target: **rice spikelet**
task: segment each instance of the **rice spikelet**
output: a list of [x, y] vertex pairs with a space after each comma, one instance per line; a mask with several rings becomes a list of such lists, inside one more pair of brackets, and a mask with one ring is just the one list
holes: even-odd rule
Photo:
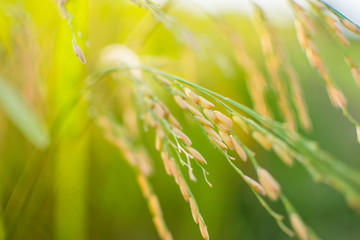
[[222, 141], [221, 137], [219, 136], [213, 128], [206, 126], [204, 126], [204, 129], [215, 139], [219, 141]]
[[189, 105], [188, 110], [190, 112], [195, 115], [201, 117], [199, 116], [203, 116], [202, 115], [197, 109], [192, 106]]
[[180, 177], [179, 180], [179, 184], [181, 192], [184, 198], [188, 203], [190, 198], [187, 186], [184, 180], [182, 180], [184, 179]]
[[187, 97], [189, 97], [189, 99], [191, 99], [195, 104], [199, 104], [200, 100], [199, 96], [190, 90], [191, 89], [185, 88], [185, 90], [184, 90]]
[[274, 144], [273, 147], [273, 149], [275, 153], [286, 165], [291, 166], [294, 164], [294, 160], [293, 158], [288, 151], [284, 147], [279, 144]]
[[273, 177], [266, 169], [260, 167], [257, 171], [259, 181], [262, 186], [266, 192], [268, 197], [272, 200], [275, 201], [278, 199], [281, 192], [281, 188], [279, 184]]
[[150, 188], [145, 176], [141, 174], [139, 174], [137, 179], [141, 189], [142, 189], [142, 190], [144, 197], [149, 198], [150, 198], [151, 192]]
[[213, 122], [217, 121], [216, 120], [216, 117], [213, 111], [209, 109], [204, 108], [203, 111], [203, 112], [208, 119]]
[[345, 97], [340, 90], [339, 90], [332, 85], [328, 85], [327, 87], [328, 93], [332, 103], [335, 107], [337, 107], [341, 109], [345, 109], [347, 104], [346, 98]]
[[172, 175], [173, 175], [175, 180], [177, 184], [179, 184], [179, 180], [181, 177], [178, 169], [174, 160], [175, 159], [171, 159], [170, 157], [169, 161], [169, 165], [171, 170]]
[[190, 106], [186, 101], [186, 100], [181, 97], [182, 96], [177, 95], [175, 96], [174, 97], [174, 98], [176, 102], [182, 109], [187, 110], [188, 110]]
[[152, 162], [145, 148], [140, 148], [135, 154], [136, 156], [138, 168], [139, 168], [140, 172], [146, 176], [148, 176], [152, 174], [153, 170]]
[[164, 134], [163, 134], [162, 130], [158, 130], [156, 131], [155, 140], [155, 147], [157, 151], [161, 151], [162, 149], [163, 140]]
[[351, 58], [347, 56], [345, 56], [345, 59], [348, 65], [350, 66], [352, 75], [357, 85], [360, 87], [360, 70], [359, 68]]
[[187, 148], [192, 156], [197, 160], [202, 163], [205, 164], [207, 164], [206, 160], [204, 158], [198, 151], [193, 148], [189, 146], [187, 146]]
[[207, 126], [211, 128], [213, 128], [213, 125], [210, 121], [206, 120], [202, 115], [201, 117], [196, 115], [194, 116], [197, 121], [201, 124]]
[[227, 148], [227, 147], [223, 142], [216, 139], [215, 140], [216, 143], [222, 150], [226, 150]]
[[192, 144], [191, 140], [180, 130], [176, 128], [171, 129], [176, 133], [183, 143], [188, 146], [191, 146]]
[[264, 189], [258, 182], [251, 178], [245, 175], [244, 178], [245, 181], [257, 192], [261, 195], [264, 196], [266, 195], [266, 193]]
[[170, 125], [179, 129], [183, 129], [182, 128], [180, 124], [174, 116], [170, 114], [168, 118], [168, 121]]
[[231, 135], [230, 134], [230, 138], [233, 144], [235, 150], [239, 156], [241, 160], [245, 161], [243, 162], [247, 161], [247, 155], [245, 151], [239, 142]]
[[253, 139], [257, 141], [263, 148], [269, 151], [270, 149], [271, 151], [271, 143], [269, 141], [264, 135], [257, 131], [254, 131], [252, 134]]
[[209, 239], [209, 235], [208, 232], [207, 227], [204, 222], [201, 216], [199, 214], [199, 226], [202, 236], [205, 240], [208, 240]]
[[309, 240], [308, 232], [306, 227], [303, 222], [300, 218], [296, 213], [291, 213], [290, 216], [290, 221], [292, 226], [300, 240]]
[[235, 115], [232, 116], [232, 117], [235, 123], [239, 125], [244, 132], [248, 134], [250, 130], [249, 129], [247, 125], [239, 116]]
[[172, 174], [172, 172], [171, 167], [169, 162], [170, 160], [168, 156], [168, 153], [166, 151], [162, 151], [161, 153], [161, 157], [163, 161], [165, 169], [167, 173], [167, 174], [171, 176]]
[[211, 109], [215, 107], [213, 103], [212, 103], [206, 99], [200, 96], [199, 97], [200, 101], [199, 103], [203, 108], [207, 109]]
[[194, 220], [197, 225], [199, 221], [199, 219], [198, 212], [196, 204], [193, 198], [191, 196], [190, 199], [190, 206], [192, 215]]
[[163, 108], [160, 104], [156, 102], [154, 105], [154, 110], [157, 115], [160, 119], [163, 119], [165, 116], [165, 112]]
[[214, 111], [215, 116], [218, 121], [223, 124], [231, 128], [232, 126], [232, 120], [228, 117], [222, 113], [218, 111]]
[[233, 148], [233, 144], [229, 134], [226, 132], [220, 130], [219, 133], [219, 134], [226, 145], [232, 150]]
[[73, 45], [73, 49], [75, 53], [75, 54], [80, 60], [83, 64], [86, 64], [86, 60], [84, 55], [81, 49], [77, 44], [75, 41]]

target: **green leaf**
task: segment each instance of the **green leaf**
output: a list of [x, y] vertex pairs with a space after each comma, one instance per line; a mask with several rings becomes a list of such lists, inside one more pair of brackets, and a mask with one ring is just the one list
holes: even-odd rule
[[10, 85], [4, 80], [0, 76], [0, 104], [2, 107], [5, 114], [12, 122], [22, 133], [29, 141], [39, 148], [44, 148], [48, 146], [49, 142], [49, 138], [48, 133], [44, 124], [34, 111], [24, 101], [14, 88]]

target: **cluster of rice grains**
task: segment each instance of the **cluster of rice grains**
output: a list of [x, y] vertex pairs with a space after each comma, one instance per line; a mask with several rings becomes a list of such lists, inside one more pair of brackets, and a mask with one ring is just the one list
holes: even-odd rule
[[[358, 137], [359, 122], [353, 118], [353, 117], [349, 112], [347, 106], [347, 101], [343, 93], [338, 88], [335, 83], [331, 78], [327, 69], [311, 37], [315, 32], [315, 28], [305, 10], [293, 0], [288, 0], [295, 16], [295, 24], [298, 40], [308, 59], [312, 67], [317, 70], [325, 82], [327, 91], [332, 104], [337, 108], [341, 109], [345, 117], [346, 117], [354, 124]], [[344, 22], [346, 19], [339, 18], [339, 16], [332, 11], [326, 11], [330, 8], [319, 0], [315, 2], [308, 0], [307, 2], [310, 4], [314, 12], [329, 31], [332, 36], [344, 47], [349, 47], [350, 43], [340, 30], [334, 17], [338, 17], [342, 24], [349, 29]], [[360, 70], [354, 62], [349, 56], [344, 56], [345, 59], [351, 70], [353, 77], [358, 85], [360, 87]], [[351, 31], [355, 33], [359, 35], [359, 31]], [[336, 16], [329, 16], [331, 12]], [[352, 22], [347, 21], [348, 25]], [[357, 26], [352, 23], [356, 28]]]
[[[246, 134], [251, 134], [254, 140], [256, 141], [267, 150], [273, 149], [276, 154], [288, 165], [292, 165], [294, 161], [295, 156], [294, 152], [289, 149], [284, 142], [272, 135], [264, 132], [262, 128], [257, 125], [248, 124], [248, 119], [234, 111], [229, 111], [230, 117], [215, 109], [215, 104], [211, 102], [207, 99], [197, 94], [189, 88], [177, 83], [170, 81], [162, 76], [153, 76], [166, 90], [172, 94], [176, 103], [198, 124], [209, 140], [228, 160], [231, 164], [253, 191], [261, 203], [265, 208], [275, 219], [283, 231], [292, 237], [294, 232], [283, 223], [283, 216], [276, 213], [269, 207], [263, 197], [267, 196], [271, 201], [276, 201], [280, 198], [287, 207], [288, 212], [291, 224], [296, 234], [302, 239], [309, 239], [310, 236], [317, 237], [302, 221], [281, 190], [281, 186], [267, 170], [259, 165], [255, 158], [255, 154], [246, 146], [240, 140], [233, 129], [233, 123], [237, 124]], [[229, 150], [233, 151], [238, 155], [241, 160], [246, 161], [250, 159], [256, 171], [258, 181], [248, 176], [232, 162], [236, 159], [230, 155]], [[195, 150], [190, 147], [191, 143], [190, 139], [180, 130], [177, 122], [173, 128], [176, 136], [187, 148], [192, 156], [198, 161], [205, 164], [205, 159]], [[167, 153], [162, 152], [162, 157], [165, 162], [169, 161], [169, 157]], [[166, 162], [165, 166], [171, 174], [171, 165], [167, 166]], [[177, 146], [180, 152], [185, 152], [181, 146]], [[192, 172], [189, 171], [190, 179], [193, 179]], [[180, 86], [180, 88], [173, 86], [175, 85]], [[297, 221], [292, 220], [294, 217]], [[204, 169], [204, 177], [206, 175]]]
[[[146, 67], [138, 69], [128, 68], [129, 77], [135, 84], [140, 114], [146, 126], [155, 129], [155, 148], [159, 151], [167, 174], [173, 177], [179, 188], [184, 198], [189, 204], [195, 222], [199, 224], [200, 231], [204, 239], [209, 239], [207, 227], [199, 211], [199, 207], [182, 171], [181, 166], [187, 168], [190, 181], [197, 181], [193, 171], [193, 164], [202, 170], [206, 182], [211, 186], [207, 178], [208, 173], [203, 166], [208, 163], [205, 159], [194, 147], [191, 140], [185, 133], [182, 127], [163, 102], [158, 99], [143, 79], [152, 79], [158, 84], [165, 88], [167, 93], [171, 94], [177, 104], [193, 121], [197, 123], [212, 145], [222, 153], [233, 168], [249, 186], [266, 211], [273, 217], [283, 231], [290, 236], [296, 235], [301, 239], [317, 239], [316, 235], [302, 220], [281, 189], [280, 185], [270, 173], [258, 163], [253, 152], [241, 142], [234, 130], [235, 125], [239, 126], [242, 131], [250, 136], [266, 150], [272, 150], [286, 165], [292, 166], [296, 160], [305, 167], [316, 181], [328, 184], [343, 194], [351, 206], [360, 209], [360, 197], [351, 184], [359, 185], [358, 180], [358, 173], [346, 167], [320, 150], [317, 145], [280, 124], [275, 122], [240, 104], [209, 90], [180, 78]], [[171, 235], [167, 233], [164, 221], [159, 219], [162, 214], [149, 202], [149, 206], [154, 216], [154, 222], [162, 239], [168, 239]], [[244, 161], [249, 160], [257, 174], [256, 178], [248, 176], [235, 163], [232, 153], [236, 154]], [[273, 201], [279, 200], [284, 204], [292, 230], [284, 222], [284, 217], [273, 210], [268, 204], [265, 197]], [[146, 199], [155, 198], [145, 190], [149, 182], [142, 179], [147, 176], [144, 171], [146, 164], [134, 165], [135, 159], [129, 163], [141, 173], [139, 180]], [[104, 70], [105, 74], [109, 74], [113, 71], [125, 69], [121, 67]], [[196, 91], [214, 98], [215, 103], [196, 93]], [[123, 151], [127, 159], [134, 159], [127, 149]], [[227, 112], [216, 110], [217, 104]], [[120, 146], [119, 141], [115, 145]], [[347, 180], [351, 181], [350, 185]], [[192, 87], [195, 91], [188, 87]]]
[[[192, 181], [196, 181], [196, 177], [194, 175], [191, 160], [194, 160], [197, 165], [203, 170], [205, 178], [209, 185], [212, 186], [205, 176], [209, 173], [203, 168], [202, 164], [208, 164], [204, 158], [197, 150], [192, 147], [192, 142], [188, 136], [182, 132], [182, 128], [180, 124], [165, 105], [154, 96], [150, 91], [146, 91], [144, 98], [144, 114], [143, 118], [146, 125], [156, 130], [155, 139], [155, 146], [157, 151], [159, 151], [167, 174], [174, 177], [175, 182], [179, 185], [180, 190], [185, 200], [189, 202], [192, 215], [196, 224], [198, 224], [202, 235], [204, 239], [209, 239], [209, 236], [206, 225], [199, 211], [199, 208], [193, 195], [181, 171], [179, 163], [188, 168], [189, 177]], [[184, 154], [186, 158], [186, 162], [185, 162], [180, 154]], [[192, 110], [196, 113], [196, 109]]]
[[[329, 185], [343, 194], [350, 205], [354, 208], [360, 210], [360, 197], [358, 193], [359, 184], [358, 179], [359, 173], [349, 168], [319, 149], [316, 144], [283, 126], [283, 125], [273, 121], [238, 103], [209, 90], [180, 78], [149, 68], [141, 68], [147, 72], [173, 96], [175, 101], [200, 127], [209, 140], [225, 157], [234, 169], [250, 187], [262, 205], [276, 221], [281, 229], [291, 237], [295, 232], [300, 239], [317, 239], [316, 234], [303, 222], [290, 202], [281, 190], [280, 185], [271, 174], [258, 163], [253, 152], [245, 145], [241, 141], [233, 129], [233, 123], [239, 126], [244, 133], [248, 134], [266, 150], [272, 150], [286, 165], [291, 166], [297, 161], [304, 166], [317, 182], [322, 182]], [[187, 155], [183, 149], [187, 149], [191, 156], [201, 163], [206, 163], [202, 156], [189, 148], [191, 141], [180, 129], [178, 124], [170, 124], [178, 143], [172, 146]], [[235, 158], [231, 156], [231, 149], [244, 161], [249, 159], [257, 174], [258, 181], [246, 175], [234, 162]], [[284, 217], [273, 211], [266, 201], [265, 196], [274, 201], [280, 199], [285, 206], [293, 231], [284, 224]], [[213, 98], [227, 111], [228, 115], [219, 110], [215, 110], [217, 105], [185, 86], [189, 86], [202, 93]], [[191, 171], [189, 171], [190, 180], [194, 178]], [[184, 165], [186, 164], [180, 157], [180, 162]], [[239, 112], [245, 113], [249, 118]], [[164, 119], [166, 115], [160, 114]], [[345, 174], [343, 168], [347, 169]], [[168, 159], [167, 154], [164, 159]]]

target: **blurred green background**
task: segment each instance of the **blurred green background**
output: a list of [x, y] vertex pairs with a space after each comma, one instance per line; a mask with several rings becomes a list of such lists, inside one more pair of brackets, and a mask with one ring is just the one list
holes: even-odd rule
[[[244, 71], [236, 63], [232, 54], [232, 46], [221, 34], [218, 26], [210, 17], [199, 10], [181, 8], [175, 2], [165, 10], [171, 15], [175, 16], [181, 26], [192, 31], [199, 41], [195, 51], [188, 38], [180, 42], [179, 29], [174, 27], [166, 28], [162, 23], [157, 23], [151, 15], [130, 1], [120, 0], [70, 0], [67, 7], [74, 17], [72, 23], [78, 42], [86, 57], [88, 63], [84, 66], [75, 56], [71, 45], [72, 34], [66, 20], [61, 18], [55, 2], [47, 0], [19, 1], [2, 0], [0, 4], [0, 119], [0, 168], [1, 226], [8, 239], [158, 239], [150, 214], [135, 179], [135, 173], [116, 149], [105, 140], [102, 133], [89, 117], [92, 105], [100, 105], [120, 118], [125, 104], [115, 99], [128, 86], [120, 82], [112, 82], [113, 93], [107, 97], [107, 89], [98, 86], [99, 95], [87, 103], [83, 101], [70, 112], [62, 107], [77, 98], [88, 76], [97, 71], [100, 52], [107, 45], [116, 43], [124, 44], [138, 54], [143, 64], [164, 70], [199, 84], [251, 107], [251, 102], [246, 88]], [[198, 202], [212, 239], [288, 239], [262, 207], [249, 189], [227, 163], [221, 154], [211, 147], [196, 125], [179, 110], [166, 92], [158, 88], [157, 95], [171, 106], [171, 110], [184, 126], [184, 131], [208, 161], [209, 180], [215, 185], [210, 189], [201, 177], [197, 183], [189, 183]], [[324, 239], [360, 239], [360, 216], [347, 206], [342, 196], [327, 186], [314, 183], [304, 169], [298, 164], [291, 168], [284, 165], [274, 154], [265, 152], [250, 139], [243, 139], [256, 153], [258, 161], [268, 168], [278, 180], [304, 220]], [[314, 127], [311, 133], [301, 133], [318, 142], [321, 147], [342, 161], [360, 169], [360, 148], [356, 140], [353, 126], [330, 103], [322, 80], [310, 66], [298, 43], [292, 24], [278, 28], [290, 55], [291, 61], [299, 74]], [[192, 219], [188, 204], [183, 199], [177, 185], [164, 171], [160, 157], [154, 146], [154, 132], [143, 133], [143, 140], [152, 157], [155, 171], [150, 179], [160, 200], [166, 222], [175, 239], [201, 239], [201, 234]], [[332, 76], [348, 98], [350, 109], [359, 120], [360, 93], [343, 58], [344, 51], [360, 63], [360, 39], [353, 38], [351, 47], [346, 50], [340, 47], [320, 25], [315, 40]], [[243, 37], [247, 50], [265, 74], [264, 62], [258, 37], [249, 17], [235, 12], [221, 13], [227, 24]], [[245, 171], [252, 173], [251, 164], [236, 162]], [[61, 126], [54, 124], [60, 118], [67, 119]], [[272, 207], [281, 212], [283, 205], [276, 203]], [[24, 109], [17, 109], [13, 102], [19, 101]], [[45, 139], [48, 133], [51, 145]]]

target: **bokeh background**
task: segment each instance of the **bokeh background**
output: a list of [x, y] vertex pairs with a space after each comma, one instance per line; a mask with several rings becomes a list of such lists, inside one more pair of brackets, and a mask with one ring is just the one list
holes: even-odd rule
[[[158, 239], [151, 217], [135, 179], [135, 173], [117, 150], [105, 140], [102, 133], [91, 119], [92, 103], [114, 113], [119, 119], [126, 104], [117, 100], [117, 95], [126, 92], [127, 84], [113, 81], [111, 95], [100, 84], [97, 90], [99, 95], [87, 104], [80, 104], [70, 112], [62, 107], [76, 98], [88, 75], [97, 72], [101, 50], [111, 44], [124, 44], [138, 54], [142, 63], [182, 77], [251, 107], [250, 98], [245, 86], [244, 70], [235, 63], [231, 45], [220, 33], [219, 27], [202, 7], [189, 2], [180, 4], [174, 1], [166, 7], [166, 12], [177, 19], [179, 25], [195, 34], [198, 41], [196, 47], [189, 39], [177, 34], [178, 29], [158, 23], [150, 14], [130, 1], [120, 0], [70, 0], [66, 6], [74, 17], [72, 24], [79, 44], [88, 62], [85, 66], [75, 56], [72, 47], [72, 34], [67, 21], [61, 18], [55, 2], [48, 0], [19, 1], [2, 0], [0, 4], [0, 118], [0, 163], [1, 231], [10, 239], [150, 239]], [[213, 149], [196, 125], [179, 110], [166, 92], [158, 88], [157, 93], [182, 123], [193, 143], [208, 161], [209, 180], [215, 185], [211, 188], [200, 177], [198, 182], [190, 185], [200, 207], [212, 239], [270, 239], [288, 239], [262, 207], [249, 189], [218, 152]], [[265, 152], [249, 138], [244, 140], [257, 154], [257, 159], [273, 173], [305, 221], [324, 239], [360, 239], [360, 215], [347, 206], [342, 196], [327, 186], [314, 183], [299, 163], [291, 168], [284, 165], [274, 154]], [[310, 66], [297, 41], [291, 18], [287, 15], [285, 24], [276, 25], [288, 50], [291, 61], [299, 74], [313, 123], [313, 132], [301, 133], [318, 142], [321, 147], [343, 162], [360, 169], [360, 150], [352, 125], [330, 103], [322, 79]], [[201, 239], [200, 232], [192, 219], [188, 204], [183, 199], [176, 183], [165, 173], [159, 154], [155, 151], [153, 131], [142, 134], [142, 139], [154, 161], [154, 174], [150, 179], [160, 200], [166, 222], [175, 239]], [[339, 47], [314, 17], [318, 29], [315, 38], [321, 54], [332, 76], [348, 98], [350, 109], [359, 120], [360, 89], [356, 85], [343, 58], [344, 51], [360, 63], [360, 40], [351, 35], [352, 46], [346, 50]], [[247, 12], [234, 8], [217, 12], [234, 31], [241, 35], [248, 51], [261, 69], [266, 73], [258, 36]], [[238, 163], [244, 171], [253, 171], [249, 163]], [[54, 124], [60, 118], [66, 118], [65, 124], [60, 126]], [[275, 202], [272, 207], [281, 212], [283, 207]], [[43, 138], [48, 132], [50, 143]], [[24, 109], [17, 109], [16, 100]]]

